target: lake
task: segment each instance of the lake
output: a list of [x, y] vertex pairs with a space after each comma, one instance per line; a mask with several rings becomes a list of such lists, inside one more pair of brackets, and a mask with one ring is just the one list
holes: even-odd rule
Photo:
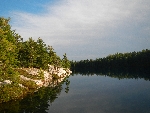
[[0, 113], [150, 113], [150, 81], [144, 78], [139, 78], [129, 77], [120, 79], [119, 77], [114, 76], [112, 77], [104, 75], [98, 75], [94, 74], [90, 75], [73, 74], [68, 78], [61, 84], [54, 88], [46, 87], [48, 88], [42, 88], [38, 91], [33, 94], [30, 94], [23, 99], [9, 102], [0, 105]]

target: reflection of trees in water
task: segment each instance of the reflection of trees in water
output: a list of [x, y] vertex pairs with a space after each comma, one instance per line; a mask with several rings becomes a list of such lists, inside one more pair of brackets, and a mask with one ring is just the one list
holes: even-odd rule
[[66, 84], [65, 92], [68, 93], [69, 89], [69, 86], [70, 82], [67, 78], [65, 81], [60, 84], [56, 85], [58, 86], [52, 87], [43, 87], [41, 88], [36, 92], [28, 94], [25, 98], [21, 100], [11, 101], [6, 103], [0, 104], [0, 113], [48, 113], [45, 111], [49, 109], [48, 108], [55, 100], [61, 93], [62, 88], [63, 89], [62, 85], [63, 83]]
[[110, 69], [112, 70], [108, 69], [110, 70], [104, 69], [98, 70], [90, 69], [86, 69], [78, 71], [74, 71], [74, 74], [79, 74], [88, 76], [90, 75], [94, 75], [94, 74], [102, 76], [102, 75], [107, 76], [114, 78], [122, 79], [127, 78], [132, 78], [136, 79], [141, 78], [139, 79], [144, 78], [145, 80], [149, 80], [150, 82], [150, 70], [144, 69], [138, 69], [132, 68], [128, 69], [130, 68], [123, 69], [119, 68], [121, 69], [117, 68], [119, 69]]
[[78, 61], [72, 61], [71, 64], [71, 70], [76, 73], [78, 73], [78, 72], [84, 75], [87, 74], [95, 73], [99, 75], [105, 75], [118, 78], [120, 79], [125, 78], [143, 78], [146, 80], [150, 80], [149, 77], [150, 77], [150, 73], [149, 69], [150, 65], [150, 50], [146, 49], [138, 52], [122, 53], [118, 53], [111, 55], [109, 55], [103, 58], [98, 58], [94, 60], [90, 59]]

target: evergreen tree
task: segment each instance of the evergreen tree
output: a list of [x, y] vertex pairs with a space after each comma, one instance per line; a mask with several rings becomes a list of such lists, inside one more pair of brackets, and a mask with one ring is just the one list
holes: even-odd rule
[[9, 22], [9, 19], [0, 18], [0, 81], [7, 79], [12, 79], [12, 80], [16, 78], [17, 74], [16, 73], [13, 69], [15, 66], [16, 68], [17, 60], [17, 48], [16, 43], [17, 41], [13, 31], [12, 31], [10, 26], [8, 22]]
[[37, 57], [36, 61], [36, 65], [38, 65], [35, 67], [41, 67], [39, 68], [47, 69], [48, 67], [48, 62], [49, 58], [47, 49], [46, 45], [41, 38], [38, 38], [37, 42], [35, 43], [37, 43], [37, 47], [35, 48], [36, 50]]
[[54, 65], [56, 67], [62, 66], [63, 63], [63, 67], [69, 68], [70, 66], [69, 62], [70, 63], [65, 54], [63, 59], [61, 61], [61, 59], [56, 53], [52, 47], [53, 46], [48, 46], [48, 48], [41, 38], [37, 38], [39, 39], [36, 41], [33, 40], [32, 37], [27, 40], [28, 41], [23, 42], [23, 38], [19, 35], [13, 30], [11, 30], [11, 26], [9, 24], [10, 18], [6, 19], [2, 17], [0, 17], [0, 81], [1, 81], [5, 78], [13, 78], [13, 75], [16, 75], [17, 78], [17, 74], [15, 74], [14, 68], [19, 67], [24, 67], [28, 68], [30, 67], [46, 69], [48, 68], [48, 64]]
[[76, 71], [80, 71], [84, 70], [89, 71], [108, 70], [124, 70], [122, 69], [129, 70], [149, 70], [150, 64], [150, 50], [146, 49], [147, 50], [143, 50], [139, 52], [135, 52], [134, 50], [134, 52], [126, 53], [117, 53], [112, 55], [108, 55], [108, 56], [103, 58], [99, 58], [95, 60], [89, 59], [91, 60], [83, 60], [76, 62], [71, 62], [71, 69], [75, 70]]
[[62, 66], [65, 68], [70, 68], [70, 62], [67, 57], [66, 52], [63, 56], [62, 62]]

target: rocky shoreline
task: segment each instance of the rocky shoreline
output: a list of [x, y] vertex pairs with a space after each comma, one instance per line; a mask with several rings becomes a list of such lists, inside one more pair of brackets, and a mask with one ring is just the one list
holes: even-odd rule
[[[26, 92], [20, 93], [20, 95], [18, 97], [20, 97], [26, 93], [31, 89], [35, 89], [36, 90], [41, 87], [48, 87], [46, 86], [54, 87], [58, 85], [60, 83], [67, 77], [72, 73], [68, 68], [66, 68], [56, 67], [52, 65], [47, 65], [49, 66], [48, 70], [44, 70], [35, 68], [21, 68], [15, 69], [18, 71], [20, 75], [19, 74], [19, 79], [20, 79], [17, 87], [22, 89], [21, 91], [26, 90]], [[7, 86], [12, 89], [11, 87], [13, 84], [14, 83], [10, 80], [5, 80], [2, 82], [0, 82], [0, 88]], [[7, 99], [7, 101], [4, 101], [4, 99], [1, 99], [0, 103], [9, 101], [15, 99], [17, 99], [17, 97], [16, 95], [16, 98], [11, 98], [14, 97], [12, 92], [11, 91], [9, 95], [8, 93], [10, 99]], [[5, 98], [7, 97], [5, 96], [4, 96]], [[15, 91], [14, 92], [15, 94]]]

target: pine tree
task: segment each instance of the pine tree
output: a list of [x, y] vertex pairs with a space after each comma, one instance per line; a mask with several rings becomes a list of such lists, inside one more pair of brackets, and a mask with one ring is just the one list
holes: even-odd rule
[[65, 68], [70, 68], [70, 64], [71, 66], [70, 62], [67, 57], [66, 52], [63, 56], [62, 62], [62, 66]]
[[13, 80], [17, 78], [17, 74], [16, 73], [13, 69], [15, 66], [16, 68], [17, 60], [17, 48], [16, 43], [17, 41], [13, 31], [12, 31], [10, 26], [8, 22], [9, 22], [9, 19], [0, 18], [0, 81], [3, 81], [5, 79], [11, 79]]

